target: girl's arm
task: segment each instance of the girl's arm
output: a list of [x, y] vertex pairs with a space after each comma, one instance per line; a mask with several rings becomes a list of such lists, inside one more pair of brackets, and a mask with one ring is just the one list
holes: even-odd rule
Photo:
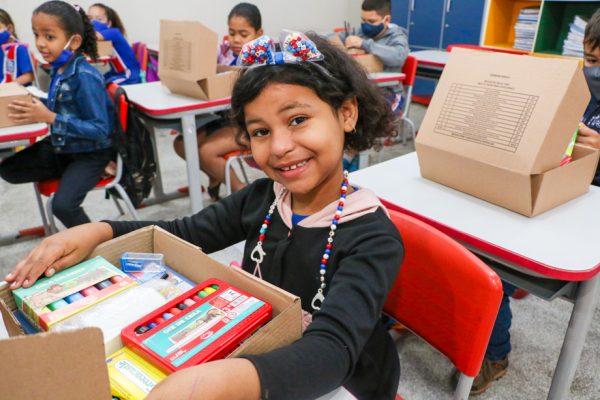
[[34, 79], [34, 76], [32, 72], [26, 72], [28, 73], [21, 74], [16, 80], [16, 82], [22, 85], [26, 85], [32, 83]]
[[211, 362], [182, 370], [171, 375], [157, 385], [148, 396], [146, 400], [228, 400], [232, 399], [243, 400], [258, 400], [260, 396], [260, 383], [258, 374], [252, 363], [248, 360], [235, 358]]
[[46, 238], [27, 255], [24, 259], [20, 261], [11, 273], [4, 279], [11, 284], [10, 288], [29, 287], [45, 272], [47, 276], [51, 276], [56, 272], [75, 264], [82, 260], [91, 253], [96, 246], [105, 241], [112, 239], [113, 233], [109, 224], [102, 222], [95, 222], [82, 225], [71, 228]]

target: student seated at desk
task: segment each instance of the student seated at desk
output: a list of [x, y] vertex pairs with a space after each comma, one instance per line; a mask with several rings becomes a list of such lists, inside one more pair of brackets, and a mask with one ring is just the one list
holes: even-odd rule
[[[361, 26], [356, 35], [352, 35], [345, 37], [347, 33], [340, 33], [340, 37], [348, 49], [354, 48], [363, 50], [369, 54], [373, 54], [381, 60], [385, 70], [394, 71], [400, 71], [410, 51], [408, 44], [408, 37], [405, 29], [391, 22], [391, 0], [364, 0], [361, 7]], [[402, 86], [397, 86], [393, 88], [383, 88], [382, 92], [396, 115], [400, 116], [404, 99], [402, 97]], [[354, 152], [348, 152], [344, 158], [344, 166], [351, 171], [358, 169], [358, 154]]]
[[110, 62], [111, 70], [104, 75], [107, 83], [114, 82], [120, 85], [135, 84], [141, 82], [140, 73], [140, 66], [136, 58], [132, 48], [125, 37], [126, 31], [123, 23], [115, 10], [101, 3], [91, 5], [88, 11], [88, 15], [95, 29], [98, 41], [111, 41], [115, 51], [115, 60]]
[[[579, 128], [579, 132], [576, 141], [585, 145], [600, 149], [600, 9], [593, 14], [586, 26], [584, 34], [584, 74], [592, 97], [584, 115]], [[600, 164], [599, 164], [594, 178], [592, 184], [596, 186], [600, 186]]]
[[17, 82], [22, 85], [28, 85], [32, 83], [34, 79], [33, 69], [29, 52], [26, 46], [9, 47], [4, 46], [13, 43], [19, 44], [15, 26], [10, 15], [4, 10], [0, 8], [0, 46], [2, 46], [2, 51], [0, 51], [0, 64], [2, 67], [0, 70], [0, 83]]
[[6, 278], [12, 289], [33, 284], [41, 274], [50, 275], [84, 258], [100, 243], [144, 226], [155, 224], [211, 253], [246, 239], [243, 269], [300, 297], [306, 329], [300, 339], [290, 345], [265, 353], [209, 362], [174, 373], [161, 382], [148, 396], [148, 400], [169, 399], [314, 399], [342, 385], [360, 400], [393, 400], [396, 394], [400, 370], [397, 349], [380, 319], [382, 308], [398, 272], [403, 256], [403, 244], [400, 236], [377, 197], [369, 190], [355, 188], [349, 184], [341, 161], [344, 148], [366, 149], [377, 136], [390, 135], [395, 129], [394, 120], [388, 106], [357, 63], [324, 39], [310, 36], [324, 57], [322, 61], [299, 61], [277, 65], [263, 65], [247, 69], [236, 82], [232, 96], [232, 111], [242, 139], [249, 142], [254, 159], [270, 178], [260, 180], [189, 217], [173, 221], [143, 222], [98, 222], [67, 230], [45, 239]]
[[7, 158], [0, 163], [0, 177], [11, 183], [27, 183], [61, 178], [52, 203], [53, 212], [65, 226], [70, 227], [91, 221], [81, 206], [86, 195], [99, 180], [106, 165], [115, 155], [112, 145], [114, 110], [112, 102], [107, 93], [102, 75], [86, 61], [85, 53], [94, 59], [97, 55], [96, 42], [92, 27], [84, 11], [62, 1], [49, 1], [41, 5], [33, 12], [32, 25], [38, 51], [52, 66], [50, 89], [45, 104], [35, 99], [31, 102], [15, 101], [9, 105], [11, 119], [22, 124], [43, 122], [49, 124], [51, 134], [42, 140]]
[[[224, 155], [232, 152], [241, 151], [247, 149], [235, 140], [236, 131], [226, 112], [219, 113], [219, 118], [198, 129], [198, 149], [201, 169], [209, 176], [208, 194], [213, 201], [220, 200], [219, 191], [221, 184], [225, 182], [225, 168], [226, 162]], [[259, 37], [263, 34], [261, 13], [255, 5], [248, 3], [238, 3], [230, 12], [228, 16], [228, 40], [220, 46], [217, 60], [219, 65], [235, 65], [239, 54], [243, 45]], [[232, 193], [240, 190], [246, 185], [238, 177], [233, 169], [231, 172], [231, 183]], [[180, 157], [185, 158], [183, 139], [180, 134], [174, 141], [174, 149]]]

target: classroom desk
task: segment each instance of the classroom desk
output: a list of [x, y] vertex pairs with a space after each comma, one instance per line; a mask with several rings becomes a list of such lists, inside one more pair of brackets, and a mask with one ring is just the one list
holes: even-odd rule
[[[46, 135], [48, 132], [48, 126], [43, 123], [36, 123], [34, 124], [23, 125], [3, 128], [0, 128], [0, 143], [11, 143], [11, 142], [27, 140], [31, 143], [34, 143], [37, 138]], [[41, 214], [44, 225], [36, 227], [23, 229], [9, 234], [0, 236], [0, 245], [11, 244], [19, 240], [25, 240], [46, 235], [43, 227], [46, 226], [45, 214]], [[39, 203], [39, 199], [36, 196], [41, 211], [44, 205]]]
[[[137, 106], [139, 110], [152, 119], [167, 121], [172, 120], [178, 120], [183, 133], [189, 191], [192, 213], [196, 213], [203, 208], [203, 204], [200, 181], [200, 173], [195, 116], [224, 110], [230, 107], [230, 98], [208, 101], [201, 100], [173, 94], [160, 82], [154, 82], [123, 86], [130, 101]], [[154, 189], [157, 197], [164, 196], [160, 179], [157, 183], [159, 187]]]
[[425, 179], [420, 176], [416, 153], [411, 153], [350, 174], [350, 183], [373, 190], [387, 206], [413, 216], [432, 225], [455, 239], [477, 254], [495, 261], [491, 266], [502, 278], [547, 300], [560, 297], [573, 301], [574, 305], [547, 399], [558, 400], [566, 399], [580, 358], [586, 336], [590, 326], [600, 291], [600, 256], [597, 250], [597, 239], [600, 235], [600, 214], [597, 210], [600, 199], [600, 188], [591, 187], [589, 193], [533, 218], [523, 216], [479, 199]]
[[377, 72], [373, 73], [368, 74], [370, 80], [375, 83], [380, 87], [387, 87], [396, 86], [402, 83], [405, 78], [405, 74], [398, 72]]

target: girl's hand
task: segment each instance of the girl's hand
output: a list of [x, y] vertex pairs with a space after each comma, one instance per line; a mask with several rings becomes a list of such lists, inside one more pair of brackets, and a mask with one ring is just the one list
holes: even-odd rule
[[600, 149], [600, 134], [596, 131], [592, 129], [581, 123], [579, 127], [579, 132], [576, 139], [576, 143], [578, 143], [598, 149]]
[[[145, 400], [190, 400], [194, 399], [211, 400], [228, 400], [232, 399], [243, 400], [258, 400], [260, 396], [260, 386], [258, 374], [252, 363], [245, 359], [238, 359], [232, 358], [207, 363], [181, 370], [170, 375], [162, 381], [151, 391]], [[235, 376], [235, 383], [232, 384], [231, 376]]]
[[112, 229], [107, 223], [97, 222], [82, 225], [60, 232], [45, 239], [22, 260], [17, 265], [14, 269], [5, 279], [10, 284], [10, 289], [14, 290], [22, 286], [26, 288], [34, 284], [38, 277], [45, 273], [48, 277], [61, 270], [77, 263], [90, 254], [97, 245], [112, 238], [113, 234]]
[[8, 107], [12, 112], [8, 114], [9, 118], [16, 122], [23, 124], [28, 124], [42, 122], [50, 124], [54, 123], [56, 114], [48, 109], [42, 102], [35, 98], [34, 97], [32, 102], [22, 101], [13, 101]]

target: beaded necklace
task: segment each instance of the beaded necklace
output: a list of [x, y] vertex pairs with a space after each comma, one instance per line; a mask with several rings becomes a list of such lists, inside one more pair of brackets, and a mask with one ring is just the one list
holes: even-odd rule
[[[331, 223], [327, 241], [320, 265], [320, 286], [312, 300], [311, 305], [314, 310], [320, 310], [321, 305], [325, 298], [324, 293], [326, 286], [325, 279], [328, 261], [331, 251], [336, 229], [343, 210], [348, 188], [348, 171], [344, 170], [344, 178], [341, 185], [340, 196], [337, 209]], [[278, 199], [282, 196], [285, 189], [282, 189], [270, 206], [267, 214], [259, 231], [259, 239], [255, 247], [252, 251], [250, 256], [251, 260], [256, 262], [255, 268], [253, 274], [262, 279], [262, 275], [260, 266], [266, 254], [262, 247], [263, 242], [274, 211], [276, 207]]]

